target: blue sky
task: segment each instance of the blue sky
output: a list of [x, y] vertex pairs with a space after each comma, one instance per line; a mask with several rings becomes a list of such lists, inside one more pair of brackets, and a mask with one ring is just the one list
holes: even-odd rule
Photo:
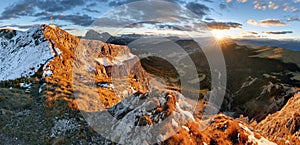
[[[150, 27], [162, 31], [170, 33], [173, 30], [179, 30], [172, 25], [180, 26], [180, 30], [189, 25], [190, 31], [194, 31], [194, 25], [192, 26], [186, 23], [200, 24], [193, 21], [188, 21], [189, 15], [183, 15], [184, 12], [179, 10], [180, 8], [170, 6], [167, 2], [163, 8], [158, 5], [153, 5], [152, 11], [146, 8], [137, 8], [141, 14], [137, 15], [133, 12], [122, 12], [118, 13], [116, 9], [120, 6], [124, 9], [121, 5], [126, 4], [131, 6], [130, 9], [135, 9], [137, 5], [129, 5], [137, 0], [2, 0], [0, 3], [0, 27], [10, 27], [16, 29], [26, 30], [35, 24], [39, 24], [44, 23], [49, 24], [50, 15], [53, 17], [53, 23], [76, 35], [83, 35], [87, 27], [88, 27], [104, 16], [107, 19], [100, 19], [108, 22], [107, 26], [111, 26], [110, 30], [112, 30], [120, 24], [124, 23], [129, 24], [131, 28], [140, 28], [145, 29]], [[283, 39], [300, 39], [300, 20], [299, 16], [300, 4], [300, 0], [210, 0], [168, 0], [170, 3], [178, 5], [183, 9], [187, 9], [197, 15], [202, 24], [206, 24], [213, 33], [221, 37], [244, 38], [253, 38], [258, 39], [262, 38]], [[167, 22], [163, 25], [159, 22], [168, 19], [172, 23]], [[114, 18], [120, 22], [108, 20], [110, 18]], [[181, 25], [183, 20], [186, 25]], [[114, 13], [109, 15], [109, 11]], [[179, 16], [171, 15], [173, 13]], [[153, 24], [154, 27], [148, 26]], [[147, 22], [144, 20], [152, 20]], [[171, 29], [168, 31], [165, 29]], [[173, 21], [175, 19], [178, 21]]]

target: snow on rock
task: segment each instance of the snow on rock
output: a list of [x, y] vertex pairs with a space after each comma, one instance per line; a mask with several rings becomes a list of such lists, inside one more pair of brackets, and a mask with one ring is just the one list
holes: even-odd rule
[[242, 87], [240, 88], [243, 88], [251, 86], [257, 79], [258, 78], [253, 78], [250, 76], [249, 76], [247, 81], [243, 83]]
[[111, 59], [107, 57], [96, 58], [95, 60], [101, 64], [106, 67], [109, 66], [117, 65], [119, 66], [123, 64], [123, 62], [133, 59], [137, 58], [136, 57], [136, 56], [130, 53], [129, 54], [119, 55], [114, 58], [115, 59]]
[[30, 93], [30, 91], [32, 83], [20, 83], [20, 87], [25, 89], [26, 94], [27, 93]]
[[[139, 144], [145, 143], [149, 144], [162, 141], [170, 137], [185, 124], [189, 121], [193, 121], [195, 120], [192, 114], [192, 106], [188, 106], [188, 103], [185, 102], [185, 97], [179, 93], [171, 91], [165, 91], [161, 92], [154, 89], [152, 92], [146, 93], [137, 92], [132, 95], [125, 98], [118, 104], [107, 110], [112, 114], [116, 120], [109, 120], [102, 114], [89, 114], [93, 116], [87, 115], [87, 120], [95, 120], [96, 122], [90, 121], [91, 125], [95, 127], [94, 129], [97, 131], [105, 130], [105, 131], [110, 138], [119, 143], [124, 144], [130, 143]], [[99, 122], [96, 120], [102, 120]]]
[[243, 128], [246, 132], [248, 135], [248, 143], [252, 144], [263, 145], [278, 145], [275, 143], [270, 141], [263, 137], [260, 137], [259, 139], [255, 137], [254, 133], [247, 127], [243, 125], [240, 123], [239, 122], [239, 126]]
[[42, 69], [44, 70], [43, 77], [50, 76], [52, 75], [52, 71], [49, 66], [45, 67]]
[[6, 39], [0, 36], [0, 43], [6, 45], [0, 45], [0, 81], [16, 79], [22, 77], [28, 77], [34, 74], [41, 67], [56, 55], [50, 45], [49, 41], [45, 40], [43, 33], [42, 27], [41, 25], [37, 25], [25, 32], [17, 32], [15, 36], [10, 39]]

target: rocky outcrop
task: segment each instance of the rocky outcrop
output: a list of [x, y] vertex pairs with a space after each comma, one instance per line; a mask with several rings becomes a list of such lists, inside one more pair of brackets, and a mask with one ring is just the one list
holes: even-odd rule
[[88, 31], [87, 31], [84, 38], [86, 39], [95, 40], [99, 40], [103, 42], [106, 42], [113, 36], [108, 33], [109, 32], [104, 32], [100, 33], [94, 30], [90, 30]]
[[290, 99], [284, 106], [281, 110], [273, 114], [269, 115], [263, 120], [256, 125], [255, 124], [255, 129], [259, 132], [261, 132], [264, 136], [268, 136], [268, 138], [278, 143], [279, 144], [285, 144], [283, 143], [292, 144], [299, 144], [300, 142], [300, 120], [299, 116], [300, 98], [300, 93], [298, 93]]

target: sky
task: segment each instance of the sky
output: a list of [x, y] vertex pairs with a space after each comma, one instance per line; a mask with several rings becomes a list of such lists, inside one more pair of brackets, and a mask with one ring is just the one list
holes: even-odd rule
[[299, 14], [300, 6], [300, 0], [203, 0], [175, 0], [159, 1], [115, 0], [0, 0], [0, 28], [12, 28], [20, 30], [25, 30], [37, 24], [50, 24], [50, 16], [53, 18], [52, 23], [75, 35], [84, 35], [87, 29], [97, 26], [101, 31], [105, 31], [123, 33], [128, 33], [132, 32], [137, 33], [155, 34], [157, 33], [170, 34], [177, 33], [175, 34], [187, 33], [192, 34], [196, 33], [201, 35], [209, 31], [213, 35], [219, 38], [227, 37], [234, 38], [257, 39], [287, 39], [300, 40], [300, 18]]

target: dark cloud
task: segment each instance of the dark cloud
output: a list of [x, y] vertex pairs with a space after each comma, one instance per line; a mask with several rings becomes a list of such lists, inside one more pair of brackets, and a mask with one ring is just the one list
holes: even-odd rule
[[133, 3], [117, 7], [103, 15], [93, 23], [93, 26], [104, 27], [127, 27], [136, 26], [140, 27], [140, 23], [150, 22], [158, 22], [168, 24], [189, 22], [192, 20], [198, 19], [200, 21], [199, 17], [190, 11], [179, 6], [179, 5], [164, 1], [141, 1]]
[[88, 7], [82, 9], [84, 10], [84, 11], [96, 13], [102, 13], [100, 11], [92, 9]]
[[70, 31], [75, 31], [79, 29], [74, 28], [66, 28], [63, 30]]
[[203, 0], [201, 1], [206, 2], [213, 3], [213, 1], [211, 0]]
[[88, 7], [93, 7], [97, 6], [97, 3], [95, 2], [93, 2], [86, 5]]
[[35, 3], [35, 5], [40, 9], [49, 12], [61, 12], [72, 9], [73, 8], [77, 6], [84, 5], [85, 3], [85, 1], [83, 0], [60, 0], [62, 1], [54, 0], [36, 0]]
[[[75, 25], [88, 26], [92, 24], [94, 20], [93, 18], [87, 15], [53, 15], [53, 20], [62, 20], [75, 24]], [[44, 17], [40, 18], [40, 20], [47, 20], [50, 18], [48, 17]]]
[[22, 0], [5, 8], [3, 12], [1, 13], [0, 18], [0, 19], [4, 19], [17, 18], [21, 16], [34, 16], [37, 14], [35, 13], [38, 9], [41, 10], [41, 11], [46, 13], [61, 12], [68, 10], [70, 10], [77, 6], [84, 5], [86, 1], [82, 0], [59, 0], [61, 1], [55, 0]]
[[133, 2], [139, 1], [141, 0], [115, 0], [111, 1], [107, 4], [112, 7], [116, 7], [121, 5], [126, 4]]
[[191, 2], [187, 4], [186, 7], [186, 8], [190, 10], [194, 13], [201, 17], [205, 15], [207, 15], [208, 12], [210, 12], [210, 8], [205, 5], [199, 3]]
[[292, 31], [273, 31], [271, 32], [262, 32], [265, 34], [273, 34], [277, 35], [284, 34], [289, 34], [294, 32]]
[[13, 28], [26, 29], [33, 27], [35, 25], [22, 25], [12, 24], [10, 25], [5, 25], [0, 27], [2, 28], [6, 28], [10, 27]]
[[214, 21], [215, 19], [208, 17], [206, 17], [205, 20], [208, 21]]
[[159, 29], [163, 29], [176, 30], [180, 31], [185, 30], [185, 29], [180, 26], [174, 25], [170, 25], [162, 24], [160, 25], [156, 25], [156, 28]]
[[29, 14], [34, 12], [33, 5], [32, 3], [25, 3], [25, 1], [22, 1], [22, 2], [14, 4], [11, 5], [5, 8], [3, 12], [2, 12], [0, 16], [0, 20], [14, 18], [19, 18], [21, 16], [25, 16], [29, 15]]
[[38, 17], [43, 16], [51, 16], [51, 14], [47, 12], [38, 12], [40, 13], [36, 13], [32, 16]]
[[[126, 4], [128, 4], [134, 2], [143, 1], [141, 0], [111, 0], [108, 4], [109, 6], [114, 7], [120, 6]], [[183, 0], [163, 0], [167, 2], [178, 3], [178, 4], [181, 3], [181, 4], [184, 3], [186, 2]]]
[[242, 24], [234, 22], [206, 22], [207, 25], [210, 29], [221, 30], [237, 29], [241, 29], [242, 28]]

